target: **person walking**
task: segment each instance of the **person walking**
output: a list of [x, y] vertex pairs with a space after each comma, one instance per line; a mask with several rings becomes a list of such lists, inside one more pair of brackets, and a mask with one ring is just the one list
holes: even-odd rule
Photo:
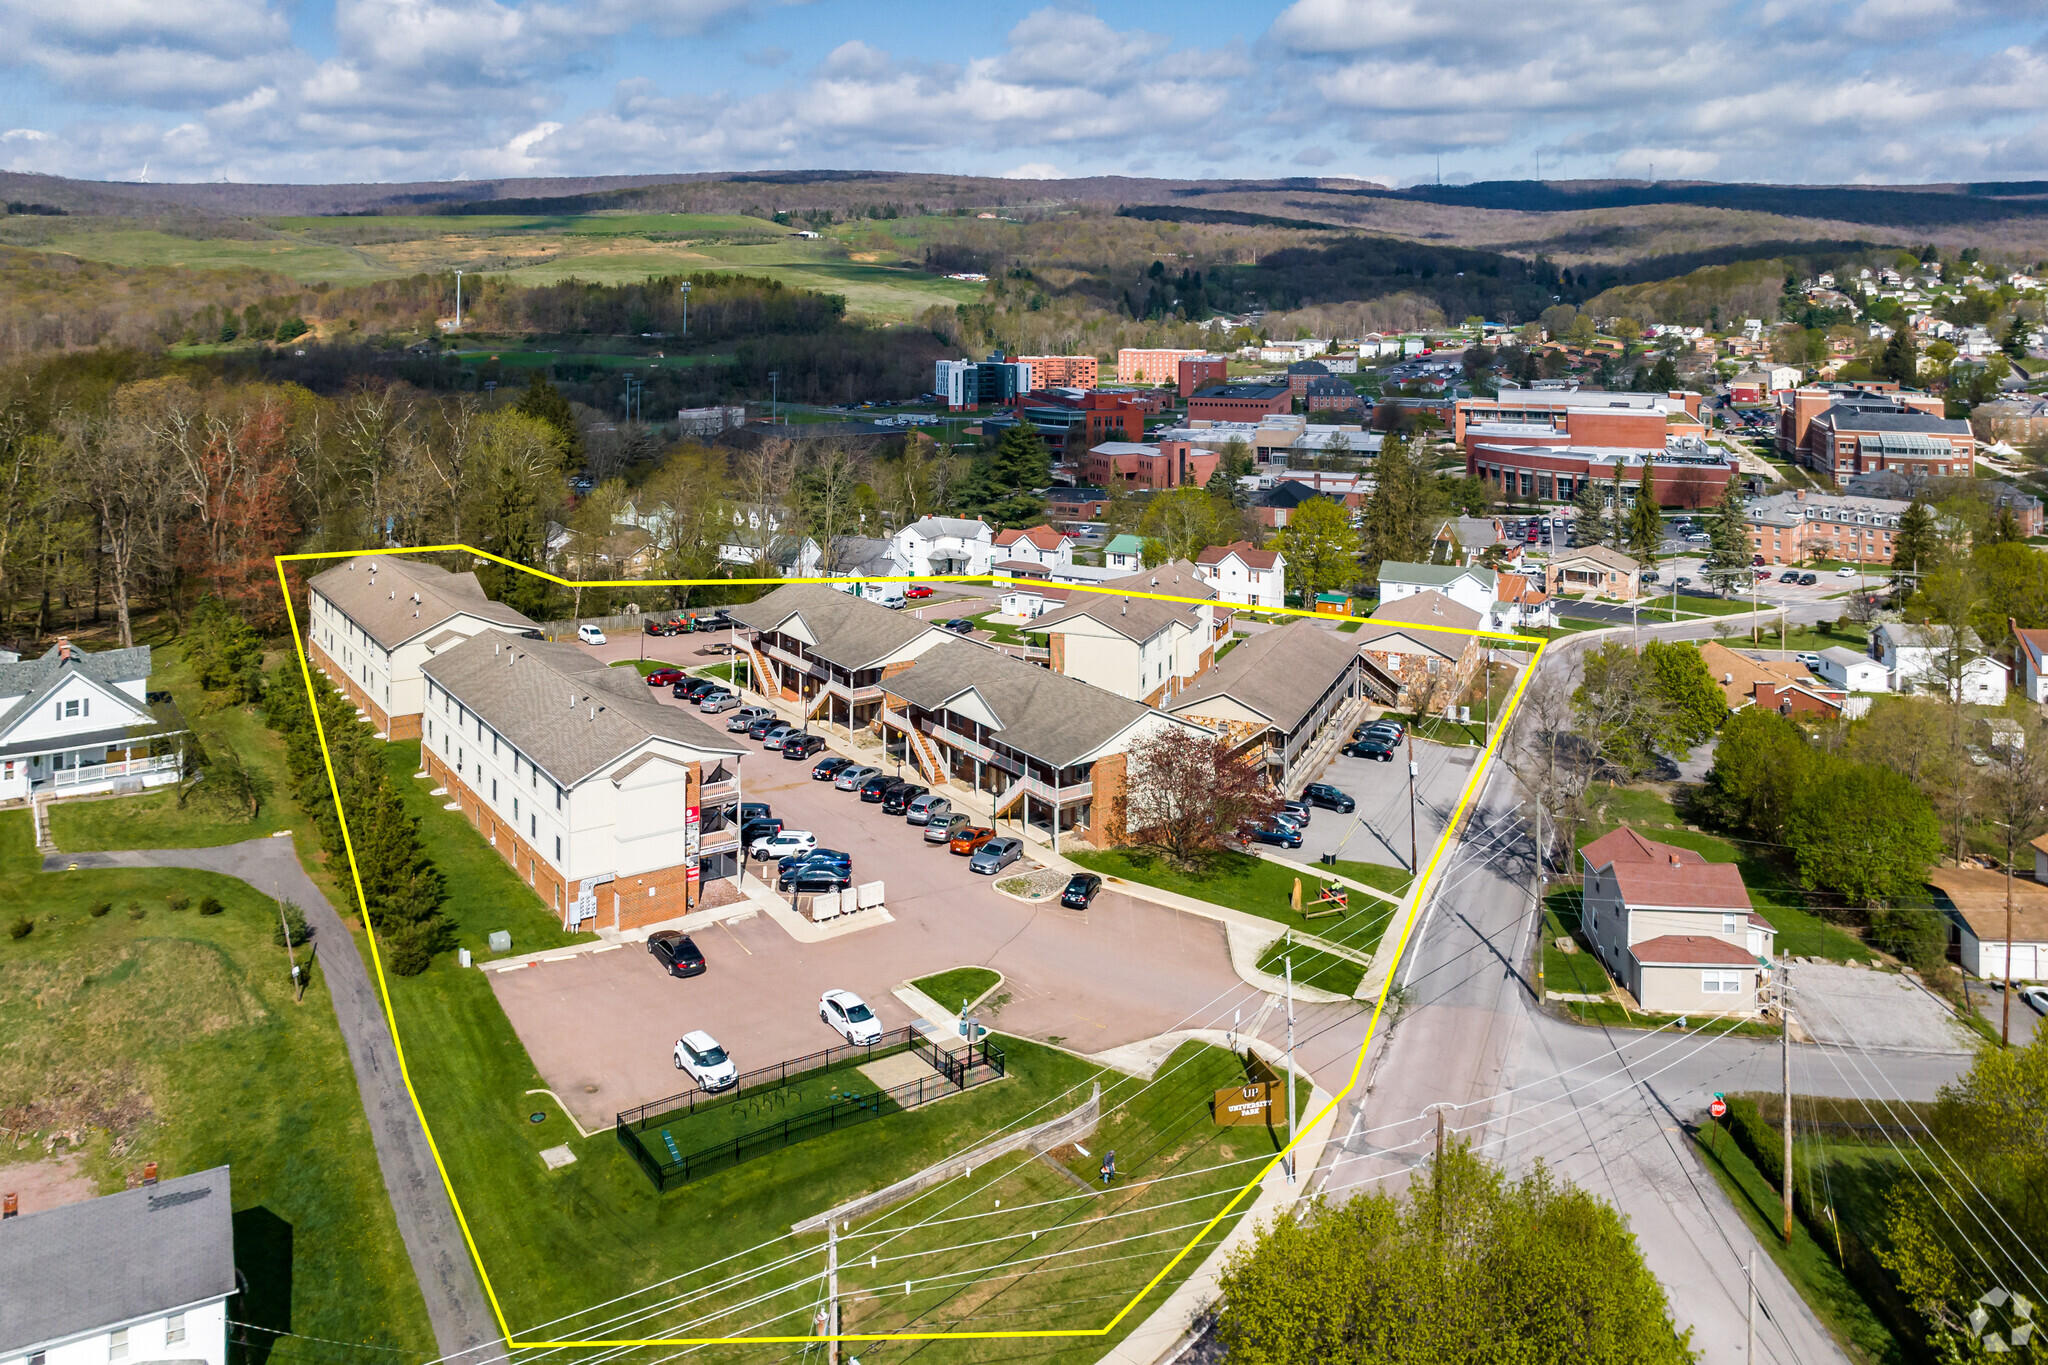
[[1111, 1182], [1115, 1173], [1115, 1154], [1113, 1150], [1106, 1152], [1100, 1168], [1100, 1173], [1103, 1184], [1107, 1187]]

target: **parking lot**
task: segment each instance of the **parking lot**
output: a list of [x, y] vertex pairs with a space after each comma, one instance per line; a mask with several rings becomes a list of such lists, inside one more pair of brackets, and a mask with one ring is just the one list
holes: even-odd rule
[[[1310, 863], [1329, 852], [1344, 860], [1375, 863], [1411, 872], [1410, 809], [1405, 745], [1390, 763], [1336, 755], [1316, 780], [1335, 786], [1355, 799], [1357, 810], [1348, 816], [1322, 807], [1315, 809], [1299, 850], [1272, 850], [1290, 859]], [[1413, 748], [1417, 766], [1415, 844], [1425, 861], [1441, 835], [1480, 751], [1417, 740]]]
[[1004, 973], [1010, 1000], [994, 1024], [1003, 1030], [1091, 1053], [1173, 1029], [1211, 1024], [1260, 994], [1236, 978], [1219, 923], [1105, 891], [1086, 912], [1021, 903], [994, 891], [993, 878], [968, 872], [968, 859], [923, 841], [924, 830], [809, 775], [813, 761], [791, 762], [750, 745], [741, 769], [744, 799], [768, 802], [790, 829], [812, 831], [821, 845], [851, 854], [855, 881], [883, 880], [892, 921], [815, 944], [799, 943], [765, 915], [719, 924], [692, 934], [710, 969], [687, 981], [667, 977], [640, 943], [488, 976], [541, 1075], [586, 1128], [610, 1123], [614, 1112], [688, 1089], [670, 1058], [676, 1038], [690, 1029], [704, 1028], [728, 1048], [741, 1070], [813, 1052], [838, 1040], [817, 1017], [817, 998], [828, 988], [851, 989], [866, 999], [888, 1029], [906, 1024], [912, 1016], [889, 992], [911, 979], [960, 965], [986, 965]]

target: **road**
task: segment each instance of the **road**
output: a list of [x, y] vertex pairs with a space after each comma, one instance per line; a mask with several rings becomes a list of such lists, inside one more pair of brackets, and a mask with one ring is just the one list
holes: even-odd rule
[[[1560, 1021], [1538, 1009], [1527, 976], [1533, 933], [1530, 831], [1511, 775], [1496, 766], [1454, 853], [1448, 856], [1396, 978], [1399, 1015], [1374, 1043], [1361, 1086], [1346, 1100], [1316, 1179], [1332, 1193], [1398, 1183], [1433, 1147], [1439, 1105], [1448, 1131], [1519, 1172], [1536, 1160], [1613, 1203], [1625, 1215], [1704, 1362], [1741, 1361], [1746, 1337], [1746, 1259], [1756, 1249], [1760, 1300], [1759, 1359], [1790, 1363], [1844, 1359], [1840, 1349], [1760, 1247], [1690, 1149], [1683, 1125], [1697, 1120], [1714, 1091], [1776, 1088], [1782, 1063], [1776, 1041], [1605, 1029]], [[1969, 1057], [1920, 1054], [1855, 1055], [1803, 1046], [1794, 1050], [1794, 1085], [1803, 1092], [1924, 1099], [1967, 1066]], [[1343, 1088], [1366, 1028], [1362, 1012], [1334, 1005], [1297, 1010], [1300, 1055], [1319, 1083], [1333, 1093]], [[1546, 668], [1575, 669], [1584, 638], [1566, 638], [1546, 658]], [[1711, 621], [1655, 628], [1663, 639], [1710, 636]], [[1794, 621], [1818, 615], [1825, 607], [1793, 606]], [[1277, 1019], [1262, 1036], [1284, 1037]]]
[[441, 1356], [472, 1352], [477, 1360], [498, 1359], [501, 1340], [404, 1082], [379, 993], [341, 917], [304, 872], [288, 835], [214, 848], [47, 855], [43, 870], [106, 867], [180, 867], [216, 872], [243, 880], [265, 896], [280, 895], [301, 905], [313, 930], [317, 957], [354, 1070], [387, 1192], [425, 1301]]

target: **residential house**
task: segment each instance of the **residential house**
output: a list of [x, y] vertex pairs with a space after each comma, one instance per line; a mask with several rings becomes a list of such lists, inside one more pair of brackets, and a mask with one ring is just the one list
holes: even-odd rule
[[1141, 537], [1128, 533], [1119, 533], [1108, 542], [1104, 551], [1104, 561], [1107, 568], [1135, 572], [1142, 568], [1143, 544]]
[[891, 538], [891, 552], [900, 576], [922, 577], [942, 575], [987, 575], [994, 560], [993, 529], [979, 519], [927, 516], [898, 530]]
[[1000, 575], [1007, 571], [1045, 576], [1043, 571], [1064, 567], [1072, 561], [1075, 537], [1042, 524], [1028, 529], [1004, 529], [993, 538], [994, 572]]
[[309, 658], [362, 710], [379, 733], [395, 739], [418, 739], [424, 700], [422, 666], [431, 655], [487, 630], [538, 631], [535, 623], [513, 607], [487, 599], [473, 571], [455, 573], [410, 555], [364, 555], [341, 561], [310, 579], [306, 634]]
[[0, 650], [0, 801], [133, 791], [176, 783], [182, 776], [185, 723], [166, 693], [153, 697], [147, 688], [152, 656], [149, 646], [94, 652], [81, 650], [61, 638], [47, 653], [30, 661]]
[[2015, 642], [2015, 679], [2026, 697], [2037, 705], [2048, 705], [2048, 630], [2022, 629], [2009, 619], [2008, 625]]
[[[1181, 559], [1102, 584], [1100, 590], [1072, 592], [1065, 607], [1039, 618], [1031, 629], [1047, 634], [1052, 670], [1132, 700], [1155, 706], [1174, 696], [1212, 665], [1217, 647], [1229, 638], [1231, 613], [1217, 600], [1217, 591], [1199, 577], [1193, 565]], [[1194, 597], [1194, 602], [1161, 599]]]
[[105, 1365], [122, 1362], [164, 1361], [190, 1365], [226, 1365], [228, 1357], [228, 1303], [239, 1292], [229, 1167], [224, 1165], [182, 1176], [153, 1180], [108, 1195], [21, 1213], [0, 1223], [0, 1363], [7, 1365]]
[[[2014, 877], [2009, 885], [2004, 872], [1977, 868], [1937, 867], [1926, 878], [1935, 887], [1950, 921], [1949, 948], [1964, 971], [1981, 979], [2002, 981], [2006, 978], [2008, 932], [2011, 936], [2011, 977], [2015, 982], [2048, 981], [2048, 885], [2043, 884], [2048, 858], [2048, 836], [2031, 842], [2035, 862], [2033, 878]], [[2008, 893], [2012, 909], [2009, 922], [2006, 911]], [[2015, 1011], [2027, 1008], [2017, 1000], [2012, 1006]]]
[[1497, 629], [1494, 623], [1499, 586], [1497, 572], [1478, 565], [1442, 565], [1395, 561], [1382, 562], [1379, 575], [1380, 601], [1389, 604], [1429, 592], [1440, 593], [1465, 607], [1477, 617], [1479, 629]]
[[1564, 552], [1548, 564], [1546, 588], [1552, 599], [1570, 594], [1591, 597], [1609, 597], [1624, 601], [1635, 599], [1641, 591], [1640, 566], [1637, 561], [1609, 547], [1593, 546]]
[[1974, 631], [1936, 626], [1883, 622], [1872, 628], [1869, 638], [1869, 655], [1885, 666], [1892, 691], [1903, 693], [1922, 691], [1943, 694], [1970, 704], [1996, 706], [2004, 703], [2009, 681], [2007, 668], [1983, 652]]
[[1305, 483], [1290, 478], [1260, 493], [1253, 499], [1252, 510], [1262, 524], [1272, 530], [1287, 526], [1295, 510], [1309, 501], [1319, 498], [1334, 502], [1340, 500]]
[[1005, 587], [999, 599], [999, 609], [1002, 616], [1020, 622], [1030, 622], [1041, 616], [1065, 608], [1073, 592], [1068, 586], [1031, 578], [1020, 578], [1012, 581]]
[[1836, 689], [1851, 694], [1883, 693], [1889, 690], [1889, 673], [1884, 665], [1865, 654], [1836, 645], [1818, 653], [1819, 664], [1814, 671], [1825, 682]]
[[[1831, 684], [1797, 660], [1775, 659], [1754, 652], [1738, 651], [1716, 641], [1703, 641], [1697, 646], [1709, 673], [1723, 692], [1731, 712], [1754, 706], [1783, 714], [1826, 718], [1850, 712], [1852, 700], [1847, 690]], [[1867, 697], [1851, 714], [1868, 710]]]
[[1760, 992], [1770, 978], [1775, 939], [1774, 927], [1754, 910], [1738, 869], [1731, 863], [1709, 863], [1697, 852], [1652, 841], [1624, 826], [1582, 848], [1583, 880], [1581, 931], [1612, 976], [1635, 997], [1643, 1011], [1672, 1014], [1754, 1015], [1761, 1009]]
[[991, 797], [996, 820], [1015, 818], [1044, 829], [1057, 851], [1062, 835], [1101, 848], [1123, 842], [1126, 816], [1127, 750], [1139, 740], [1173, 726], [1193, 727], [1141, 704], [954, 636], [926, 651], [882, 682], [885, 699], [877, 718], [886, 743], [900, 742], [920, 778], [938, 789], [950, 780]]
[[[435, 654], [422, 666], [427, 688], [421, 751], [425, 768], [518, 875], [561, 915], [564, 928], [638, 929], [737, 898], [743, 858], [738, 829], [741, 747], [691, 709], [658, 701], [636, 670], [610, 667], [575, 645], [487, 631]], [[853, 599], [821, 586], [813, 589], [850, 605]]]
[[1353, 638], [1360, 661], [1361, 680], [1368, 691], [1383, 702], [1412, 713], [1438, 710], [1452, 705], [1468, 690], [1487, 652], [1483, 642], [1471, 633], [1484, 628], [1481, 614], [1437, 591], [1427, 591], [1380, 605]]
[[1556, 615], [1548, 594], [1532, 582], [1530, 576], [1517, 572], [1502, 571], [1496, 574], [1496, 591], [1492, 614], [1495, 630], [1510, 631], [1523, 627], [1538, 629], [1548, 628], [1556, 624]]
[[1297, 617], [1284, 626], [1254, 634], [1237, 643], [1210, 671], [1163, 705], [1168, 712], [1229, 736], [1236, 750], [1258, 755], [1275, 787], [1282, 789], [1315, 775], [1300, 762], [1324, 725], [1358, 694], [1359, 676], [1353, 637], [1321, 622]]
[[786, 584], [753, 602], [729, 609], [745, 641], [754, 689], [799, 705], [805, 717], [852, 730], [872, 726], [883, 706], [881, 684], [888, 672], [904, 666], [941, 640], [957, 637], [911, 613], [893, 611], [875, 602], [849, 597], [818, 585]]
[[1200, 552], [1195, 561], [1196, 574], [1214, 589], [1222, 600], [1240, 606], [1268, 609], [1285, 607], [1286, 579], [1286, 561], [1281, 551], [1256, 549], [1249, 541], [1236, 541], [1227, 545], [1210, 547]]

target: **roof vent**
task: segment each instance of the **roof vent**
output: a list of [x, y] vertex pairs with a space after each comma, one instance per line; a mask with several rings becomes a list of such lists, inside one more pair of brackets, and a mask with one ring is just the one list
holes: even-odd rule
[[500, 653], [502, 647], [500, 643], [494, 641], [493, 649], [494, 657]]
[[589, 718], [593, 723], [595, 718], [596, 707], [592, 705], [589, 712]]
[[1732, 685], [1733, 681], [1733, 677], [1732, 672], [1724, 672], [1722, 681], [1724, 685]]

